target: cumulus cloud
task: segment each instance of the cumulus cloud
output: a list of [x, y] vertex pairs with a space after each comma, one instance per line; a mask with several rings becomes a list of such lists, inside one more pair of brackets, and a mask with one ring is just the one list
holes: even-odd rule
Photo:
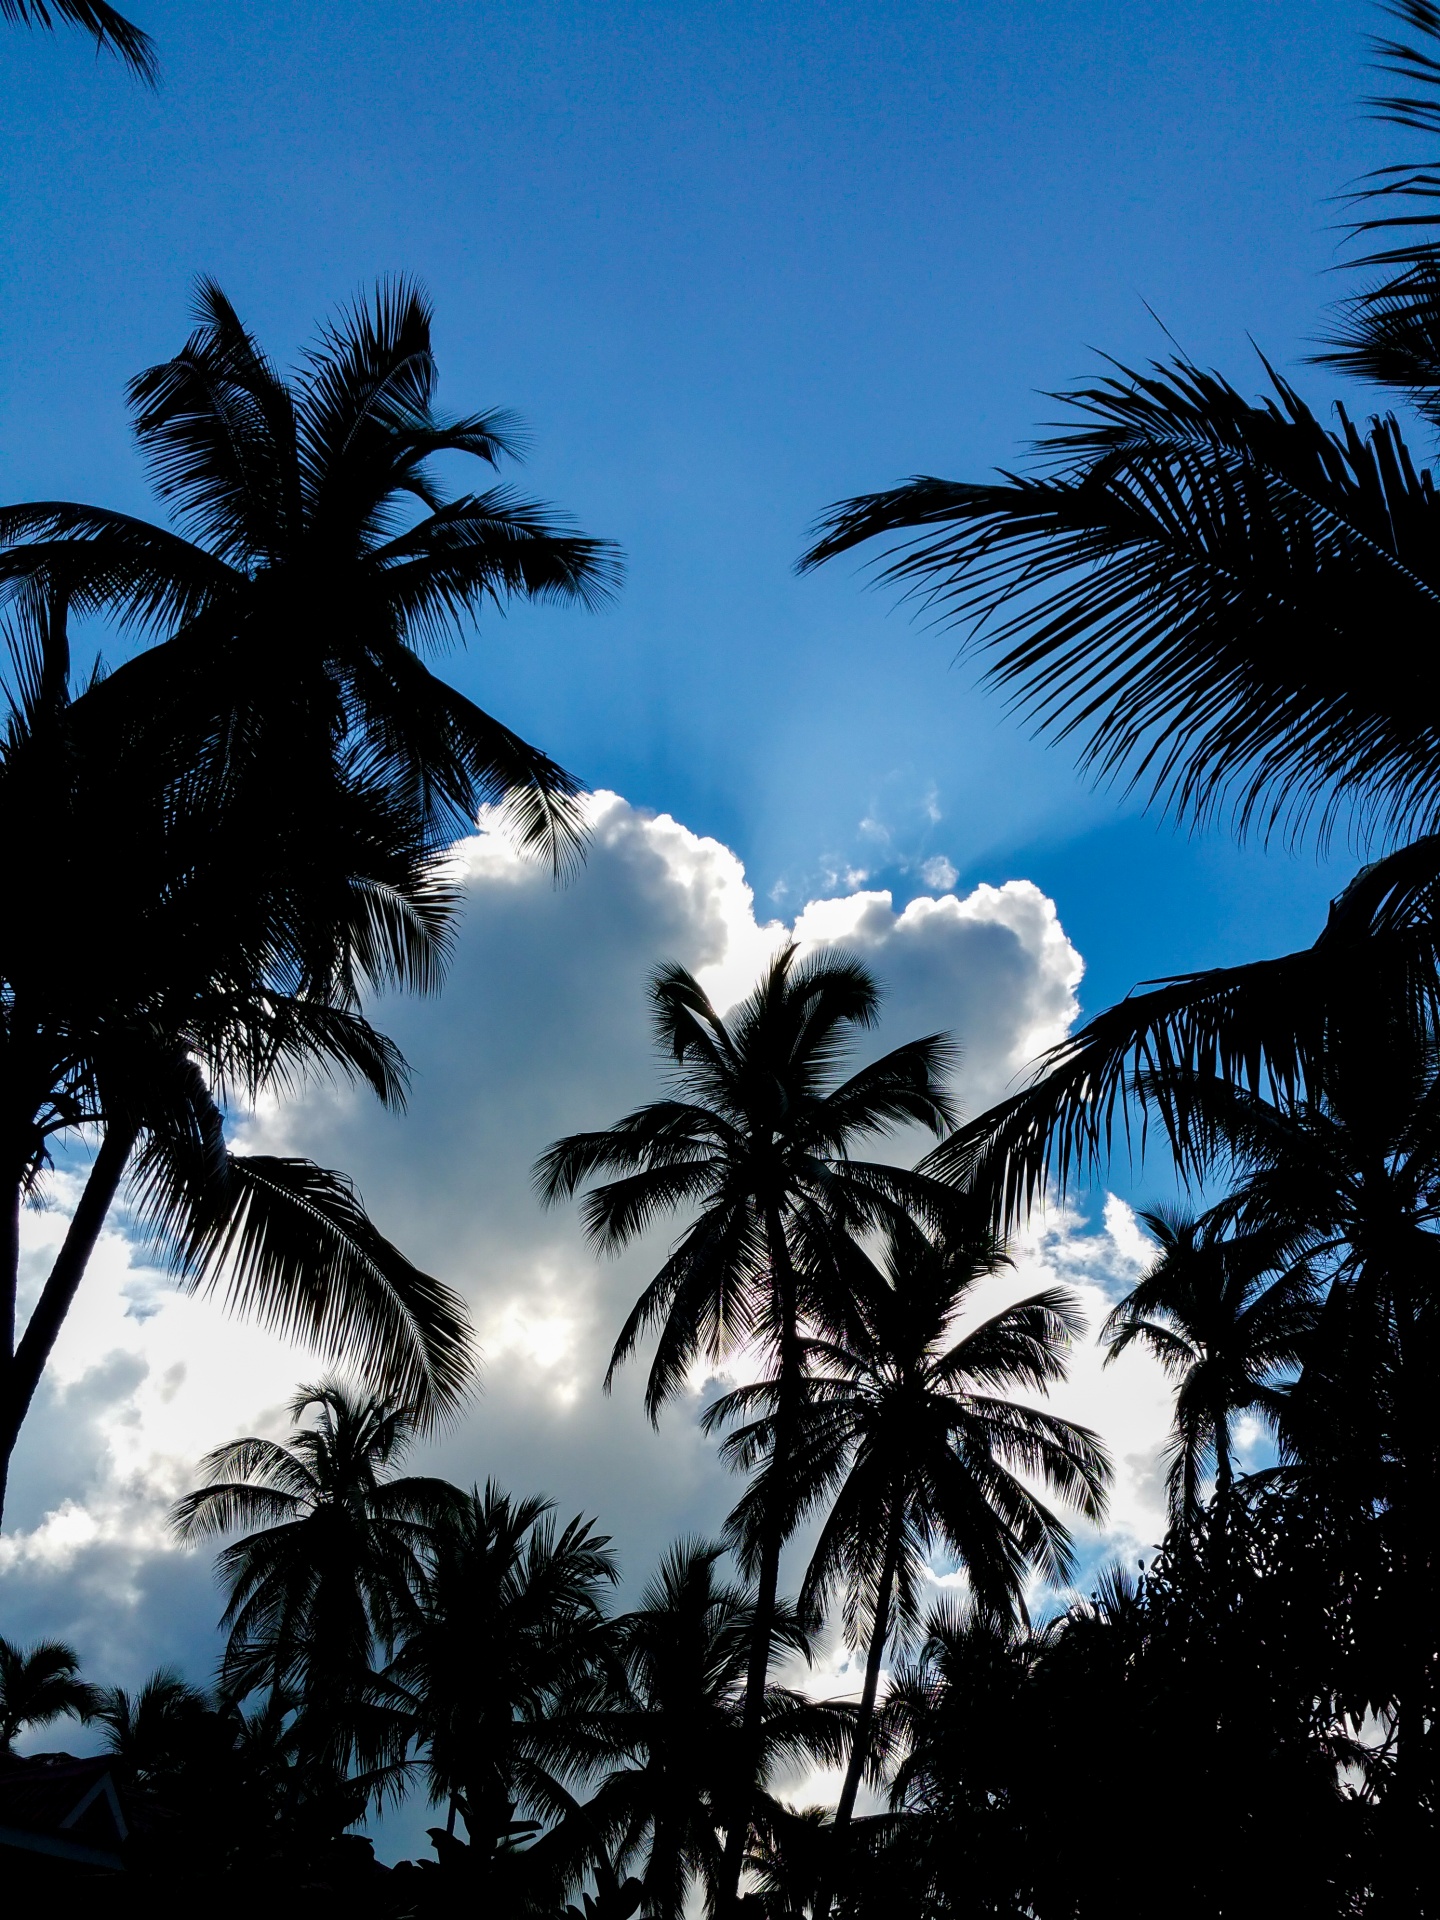
[[[658, 960], [684, 962], [722, 1006], [739, 999], [781, 941], [841, 942], [873, 968], [887, 992], [883, 1026], [865, 1042], [877, 1051], [924, 1032], [953, 1030], [962, 1046], [961, 1098], [969, 1112], [991, 1103], [1074, 1020], [1082, 964], [1047, 897], [1024, 880], [912, 900], [898, 913], [888, 892], [859, 890], [808, 903], [791, 924], [759, 915], [740, 860], [722, 844], [603, 793], [591, 801], [592, 850], [581, 876], [561, 889], [487, 825], [455, 849], [466, 915], [449, 984], [439, 1000], [387, 1002], [378, 1012], [414, 1069], [409, 1112], [394, 1116], [350, 1090], [324, 1087], [244, 1121], [241, 1146], [303, 1153], [353, 1173], [381, 1228], [469, 1299], [485, 1358], [480, 1389], [460, 1421], [424, 1449], [424, 1469], [554, 1495], [563, 1511], [598, 1514], [637, 1583], [676, 1534], [716, 1531], [736, 1492], [696, 1427], [699, 1399], [666, 1415], [658, 1438], [642, 1415], [639, 1368], [623, 1372], [610, 1399], [599, 1388], [613, 1335], [667, 1242], [663, 1232], [617, 1261], [596, 1262], [570, 1209], [542, 1213], [529, 1184], [533, 1159], [556, 1135], [603, 1125], [656, 1092], [645, 983]], [[0, 1546], [2, 1629], [70, 1633], [99, 1677], [131, 1681], [164, 1649], [204, 1672], [217, 1605], [205, 1565], [166, 1541], [163, 1507], [191, 1481], [201, 1453], [243, 1431], [284, 1432], [284, 1404], [294, 1383], [319, 1371], [314, 1357], [223, 1318], [213, 1302], [177, 1298], [125, 1236], [123, 1219], [105, 1239], [17, 1457], [11, 1531]], [[1163, 1390], [1137, 1360], [1100, 1377], [1098, 1354], [1081, 1352], [1061, 1409], [1105, 1430], [1117, 1455], [1116, 1538], [1128, 1546], [1158, 1537], [1152, 1461], [1166, 1418]], [[1118, 1204], [1100, 1224], [1057, 1212], [1019, 1243], [1011, 1287], [1067, 1281], [1097, 1320], [1143, 1256], [1143, 1239]], [[62, 1222], [57, 1212], [27, 1220], [29, 1256], [37, 1271]]]

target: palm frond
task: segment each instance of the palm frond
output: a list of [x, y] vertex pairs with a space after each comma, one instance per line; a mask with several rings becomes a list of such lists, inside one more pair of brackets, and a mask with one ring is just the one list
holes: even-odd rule
[[0, 20], [52, 30], [57, 22], [75, 26], [91, 35], [98, 51], [112, 52], [136, 78], [153, 88], [158, 86], [160, 69], [153, 41], [148, 35], [103, 0], [0, 0]]
[[177, 356], [133, 378], [128, 389], [136, 437], [158, 494], [177, 505], [181, 518], [214, 554], [241, 568], [283, 562], [300, 534], [302, 506], [293, 483], [296, 427], [290, 393], [218, 285], [203, 278], [197, 287], [198, 328]]
[[1102, 1166], [1119, 1143], [1143, 1151], [1148, 1125], [1145, 1095], [1181, 1168], [1198, 1173], [1205, 1141], [1204, 1088], [1220, 1083], [1276, 1098], [1293, 1095], [1315, 1081], [1339, 1023], [1367, 1004], [1412, 1023], [1417, 1034], [1440, 1013], [1440, 896], [1440, 839], [1432, 835], [1364, 869], [1332, 905], [1327, 926], [1312, 947], [1280, 958], [1181, 976], [1135, 994], [1098, 1016], [1043, 1057], [1032, 1084], [960, 1128], [922, 1164], [926, 1173], [993, 1197], [998, 1219], [1009, 1222], [1030, 1207], [1051, 1172], [1061, 1183]]
[[432, 1421], [454, 1410], [469, 1385], [473, 1367], [472, 1336], [464, 1307], [453, 1291], [416, 1268], [373, 1226], [348, 1178], [301, 1159], [227, 1154], [222, 1176], [199, 1184], [190, 1165], [162, 1151], [142, 1166], [139, 1199], [143, 1216], [167, 1263], [191, 1290], [222, 1290], [226, 1307], [356, 1368], [380, 1390]]
[[[1417, 470], [1393, 420], [1328, 432], [1273, 369], [1269, 396], [1249, 403], [1223, 378], [1178, 361], [1116, 376], [1062, 397], [1082, 418], [1041, 445], [1042, 472], [974, 485], [924, 478], [831, 508], [801, 566], [811, 568], [879, 537], [915, 536], [886, 555], [880, 579], [910, 590], [994, 661], [988, 673], [1045, 732], [1079, 741], [1082, 761], [1099, 777], [1145, 788], [1151, 800], [1195, 821], [1232, 807], [1238, 828], [1299, 833], [1318, 817], [1323, 833], [1344, 808], [1379, 831], [1432, 822], [1440, 749], [1418, 686], [1419, 659], [1403, 636], [1426, 629], [1437, 605], [1436, 496], [1428, 474]], [[1387, 644], [1360, 647], [1379, 615]]]

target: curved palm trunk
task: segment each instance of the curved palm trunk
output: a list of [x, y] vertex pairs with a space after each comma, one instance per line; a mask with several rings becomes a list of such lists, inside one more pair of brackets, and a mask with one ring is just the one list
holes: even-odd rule
[[112, 1126], [104, 1136], [62, 1245], [22, 1337], [0, 1364], [0, 1521], [3, 1515], [9, 1468], [19, 1433], [122, 1179], [136, 1135], [134, 1128]]
[[843, 1834], [850, 1824], [869, 1747], [878, 1689], [878, 1681], [890, 1630], [891, 1602], [899, 1564], [903, 1523], [903, 1510], [898, 1500], [892, 1509], [887, 1536], [875, 1617], [872, 1628], [864, 1683], [851, 1756], [835, 1817], [834, 1829], [838, 1837]]
[[832, 1902], [834, 1878], [840, 1864], [840, 1852], [851, 1822], [868, 1753], [878, 1691], [878, 1682], [890, 1631], [891, 1603], [898, 1570], [903, 1528], [903, 1508], [898, 1499], [892, 1508], [887, 1531], [876, 1610], [870, 1637], [864, 1682], [851, 1753], [833, 1825], [829, 1869], [821, 1878], [814, 1909], [815, 1920], [825, 1920]]
[[[737, 1908], [752, 1804], [762, 1759], [764, 1705], [778, 1592], [779, 1565], [785, 1537], [783, 1511], [767, 1520], [761, 1545], [756, 1604], [747, 1673], [741, 1734], [740, 1777], [727, 1829], [717, 1902], [717, 1912], [723, 1916]], [[783, 1484], [793, 1442], [801, 1378], [797, 1294], [794, 1270], [778, 1209], [771, 1208], [767, 1218], [767, 1239], [780, 1308], [780, 1367], [773, 1463], [778, 1481]]]

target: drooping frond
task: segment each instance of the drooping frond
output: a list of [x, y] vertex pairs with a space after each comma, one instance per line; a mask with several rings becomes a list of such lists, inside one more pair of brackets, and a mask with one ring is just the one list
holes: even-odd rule
[[140, 1196], [145, 1218], [168, 1265], [193, 1289], [221, 1291], [227, 1307], [354, 1368], [377, 1387], [430, 1422], [452, 1411], [464, 1395], [473, 1370], [472, 1336], [463, 1304], [448, 1287], [417, 1269], [374, 1227], [348, 1179], [306, 1160], [227, 1153], [222, 1170], [200, 1184], [185, 1159], [155, 1151], [140, 1161]]
[[1197, 1172], [1206, 1134], [1198, 1103], [1213, 1082], [1227, 1083], [1273, 1097], [1290, 1096], [1315, 1083], [1339, 1029], [1361, 1017], [1401, 1022], [1418, 1038], [1440, 1013], [1440, 837], [1430, 836], [1364, 869], [1332, 905], [1326, 927], [1311, 947], [1280, 958], [1186, 975], [1131, 995], [1049, 1050], [1030, 1085], [963, 1126], [924, 1163], [930, 1173], [992, 1197], [998, 1219], [1007, 1222], [1027, 1210], [1051, 1173], [1062, 1183], [1098, 1169], [1119, 1143], [1143, 1146], [1148, 1119], [1157, 1118], [1182, 1169]]
[[112, 53], [137, 78], [154, 88], [159, 82], [159, 63], [152, 38], [103, 0], [0, 0], [0, 20], [52, 30], [57, 23], [72, 25], [90, 34], [98, 50]]
[[1424, 656], [1409, 636], [1426, 631], [1440, 605], [1440, 510], [1429, 474], [1417, 469], [1393, 419], [1326, 431], [1288, 383], [1270, 371], [1271, 394], [1250, 403], [1220, 376], [1181, 361], [1118, 375], [1062, 397], [1081, 419], [1040, 445], [1041, 470], [976, 485], [925, 478], [833, 507], [801, 564], [809, 568], [875, 539], [914, 536], [886, 553], [880, 579], [909, 589], [989, 661], [988, 673], [1045, 732], [1074, 741], [1095, 775], [1140, 787], [1179, 817], [1200, 821], [1230, 807], [1241, 830], [1326, 831], [1345, 807], [1364, 828], [1432, 823], [1440, 774], [1440, 737], [1422, 689]]

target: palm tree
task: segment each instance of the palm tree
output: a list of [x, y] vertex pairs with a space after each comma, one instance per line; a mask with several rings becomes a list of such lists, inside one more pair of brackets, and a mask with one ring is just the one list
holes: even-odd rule
[[1223, 1204], [1197, 1219], [1166, 1209], [1142, 1212], [1140, 1218], [1159, 1244], [1160, 1252], [1136, 1287], [1112, 1310], [1101, 1330], [1109, 1364], [1133, 1345], [1152, 1355], [1176, 1384], [1175, 1416], [1167, 1482], [1171, 1523], [1180, 1539], [1193, 1531], [1199, 1519], [1206, 1468], [1213, 1462], [1217, 1497], [1224, 1505], [1234, 1479], [1232, 1423], [1237, 1414], [1252, 1414], [1273, 1428], [1283, 1415], [1285, 1401], [1279, 1377], [1299, 1367], [1318, 1318], [1318, 1285], [1311, 1266], [1273, 1233], [1234, 1233], [1234, 1207]]
[[0, 0], [0, 20], [50, 30], [58, 22], [78, 27], [92, 36], [98, 49], [113, 53], [135, 76], [152, 86], [157, 85], [159, 69], [151, 38], [103, 0]]
[[578, 1516], [557, 1532], [551, 1502], [538, 1498], [512, 1499], [490, 1483], [450, 1502], [433, 1527], [424, 1551], [417, 1604], [386, 1678], [398, 1690], [421, 1748], [431, 1801], [464, 1815], [474, 1861], [482, 1874], [512, 1830], [517, 1806], [549, 1812], [556, 1787], [574, 1768], [566, 1748], [562, 1704], [567, 1689], [586, 1680], [599, 1656], [603, 1591], [619, 1577], [606, 1538]]
[[298, 377], [283, 380], [219, 288], [206, 280], [197, 291], [197, 328], [177, 356], [135, 377], [129, 390], [137, 439], [158, 493], [187, 531], [178, 533], [101, 507], [43, 501], [0, 509], [0, 588], [23, 597], [62, 584], [76, 613], [103, 612], [126, 633], [165, 636], [94, 689], [98, 708], [150, 737], [185, 741], [211, 783], [261, 774], [249, 803], [258, 807], [267, 780], [284, 784], [328, 763], [357, 763], [419, 810], [427, 825], [471, 828], [478, 803], [504, 802], [526, 841], [560, 860], [577, 835], [576, 783], [555, 764], [425, 669], [416, 651], [458, 633], [483, 608], [516, 597], [601, 602], [619, 578], [614, 548], [570, 531], [552, 511], [501, 486], [450, 498], [433, 468], [438, 455], [459, 454], [495, 468], [524, 441], [515, 420], [500, 411], [451, 417], [436, 413], [431, 307], [417, 286], [397, 279], [325, 329]]
[[11, 1752], [15, 1738], [28, 1726], [44, 1726], [65, 1715], [85, 1721], [93, 1717], [101, 1699], [96, 1689], [79, 1679], [79, 1660], [72, 1648], [58, 1641], [43, 1641], [25, 1649], [0, 1635], [0, 1756]]
[[[1239, 831], [1327, 833], [1347, 814], [1360, 834], [1414, 839], [1346, 889], [1314, 947], [1278, 960], [1181, 976], [1129, 997], [1051, 1051], [1032, 1085], [959, 1131], [932, 1170], [992, 1191], [1005, 1218], [1029, 1203], [1047, 1178], [1093, 1171], [1110, 1151], [1118, 1118], [1128, 1134], [1139, 1080], [1163, 1074], [1168, 1094], [1157, 1110], [1177, 1155], [1190, 1154], [1190, 1081], [1216, 1069], [1260, 1091], [1302, 1092], [1346, 1010], [1377, 993], [1434, 1012], [1440, 936], [1440, 756], [1424, 644], [1440, 589], [1440, 501], [1391, 417], [1330, 430], [1268, 365], [1269, 394], [1252, 402], [1220, 376], [1179, 360], [1116, 374], [1062, 397], [1078, 418], [1041, 444], [1035, 469], [973, 484], [922, 477], [832, 507], [800, 565], [811, 568], [876, 539], [890, 541], [882, 578], [915, 593], [989, 658], [991, 676], [1044, 731], [1078, 743], [1083, 764], [1195, 824], [1229, 811]], [[1436, 188], [1431, 170], [1388, 169], [1367, 190], [1378, 209], [1356, 231], [1399, 230], [1399, 244], [1355, 264], [1387, 269], [1384, 283], [1349, 302], [1331, 361], [1400, 391], [1431, 419], [1440, 407], [1440, 254], [1422, 229]], [[1440, 65], [1420, 46], [1381, 42], [1381, 60], [1413, 90], [1375, 102], [1383, 117], [1435, 133]], [[1427, 0], [1399, 0], [1390, 8], [1425, 40], [1440, 37], [1440, 11]]]
[[832, 1810], [821, 1805], [798, 1810], [777, 1802], [756, 1815], [745, 1861], [753, 1885], [746, 1896], [747, 1909], [769, 1920], [805, 1920], [820, 1910], [833, 1841]]
[[[896, 1889], [920, 1911], [1002, 1913], [1026, 1910], [1037, 1859], [1050, 1850], [1044, 1822], [1016, 1821], [1011, 1803], [1017, 1779], [1038, 1775], [1039, 1798], [1066, 1805], [1075, 1798], [1074, 1768], [1036, 1768], [1033, 1696], [1038, 1669], [1064, 1623], [1032, 1628], [1007, 1608], [997, 1614], [981, 1605], [961, 1607], [948, 1599], [930, 1610], [918, 1652], [898, 1665], [881, 1714], [880, 1737], [892, 1765], [890, 1800], [896, 1816], [880, 1832], [879, 1856], [867, 1876], [878, 1889]], [[1083, 1748], [1091, 1728], [1062, 1721], [1065, 1737]]]
[[1006, 1396], [1044, 1391], [1065, 1375], [1065, 1349], [1083, 1326], [1073, 1297], [1060, 1287], [1036, 1293], [965, 1328], [961, 1317], [975, 1310], [977, 1289], [1005, 1262], [1000, 1246], [977, 1226], [933, 1237], [906, 1221], [889, 1227], [881, 1269], [856, 1249], [847, 1276], [853, 1307], [846, 1330], [810, 1342], [799, 1435], [782, 1475], [774, 1460], [778, 1384], [772, 1379], [734, 1390], [707, 1410], [707, 1429], [743, 1422], [725, 1443], [725, 1455], [742, 1470], [765, 1464], [730, 1519], [742, 1542], [779, 1505], [788, 1527], [830, 1502], [802, 1589], [801, 1611], [818, 1618], [837, 1589], [843, 1589], [846, 1638], [868, 1652], [858, 1720], [835, 1820], [836, 1843], [843, 1846], [867, 1762], [881, 1668], [890, 1641], [910, 1639], [919, 1623], [924, 1574], [933, 1551], [943, 1546], [964, 1568], [978, 1604], [992, 1612], [1025, 1614], [1024, 1585], [1033, 1572], [1058, 1585], [1074, 1570], [1069, 1534], [1026, 1481], [1039, 1481], [1095, 1522], [1102, 1516], [1109, 1461], [1097, 1437], [1083, 1427]]
[[[785, 1764], [838, 1761], [852, 1724], [849, 1710], [771, 1684], [763, 1701], [760, 1767], [752, 1768], [745, 1722], [751, 1640], [758, 1620], [754, 1592], [718, 1577], [721, 1546], [690, 1540], [672, 1546], [641, 1596], [639, 1608], [613, 1623], [610, 1636], [619, 1675], [598, 1678], [589, 1714], [578, 1704], [572, 1723], [589, 1744], [592, 1767], [605, 1770], [593, 1797], [580, 1809], [583, 1844], [609, 1848], [619, 1871], [641, 1861], [643, 1920], [680, 1920], [694, 1885], [703, 1886], [711, 1912], [725, 1896], [725, 1861], [718, 1833], [734, 1819], [736, 1777], [759, 1780], [755, 1818], [771, 1824], [782, 1812], [763, 1789], [768, 1775]], [[791, 1609], [781, 1606], [774, 1615], [773, 1638], [786, 1649], [808, 1659], [813, 1638]]]
[[1157, 1122], [1181, 1170], [1198, 1176], [1205, 1158], [1204, 1088], [1213, 1076], [1285, 1099], [1323, 1082], [1328, 1057], [1362, 1018], [1407, 1023], [1419, 1042], [1440, 1013], [1440, 837], [1434, 834], [1365, 867], [1331, 904], [1325, 927], [1312, 946], [1279, 958], [1181, 975], [1130, 994], [1042, 1056], [1028, 1085], [957, 1129], [924, 1163], [930, 1175], [991, 1196], [997, 1221], [1006, 1225], [1029, 1209], [1053, 1175], [1062, 1191], [1072, 1179], [1100, 1175], [1119, 1145], [1144, 1152], [1148, 1131], [1139, 1114]]
[[1301, 1376], [1276, 1407], [1282, 1450], [1291, 1470], [1351, 1530], [1378, 1516], [1386, 1545], [1383, 1584], [1394, 1613], [1372, 1684], [1396, 1721], [1397, 1797], [1403, 1816], [1416, 1821], [1433, 1771], [1435, 1734], [1425, 1706], [1434, 1685], [1433, 1617], [1439, 1583], [1432, 1520], [1440, 1494], [1440, 1458], [1429, 1408], [1440, 1351], [1440, 1139], [1440, 1042], [1417, 1044], [1408, 1021], [1387, 1024], [1378, 1012], [1367, 1028], [1335, 1049], [1311, 1098], [1270, 1103], [1220, 1081], [1204, 1083], [1200, 1097], [1215, 1156], [1240, 1176], [1229, 1200], [1239, 1230], [1295, 1250], [1325, 1289], [1305, 1339]]
[[[854, 1144], [908, 1122], [942, 1133], [954, 1120], [943, 1082], [951, 1054], [945, 1038], [931, 1035], [893, 1050], [841, 1082], [837, 1073], [853, 1034], [876, 1023], [880, 994], [871, 976], [855, 960], [833, 951], [802, 962], [791, 945], [779, 952], [752, 993], [726, 1019], [685, 968], [666, 966], [653, 978], [652, 1001], [657, 1046], [673, 1063], [673, 1096], [639, 1108], [605, 1131], [573, 1135], [554, 1144], [537, 1164], [536, 1181], [545, 1204], [573, 1195], [596, 1172], [619, 1176], [591, 1190], [582, 1207], [586, 1231], [603, 1252], [618, 1252], [664, 1212], [693, 1208], [693, 1220], [630, 1314], [614, 1348], [605, 1385], [651, 1327], [660, 1329], [645, 1395], [652, 1421], [701, 1357], [715, 1364], [742, 1342], [759, 1341], [774, 1357], [777, 1385], [775, 1471], [784, 1480], [803, 1383], [801, 1334], [807, 1315], [825, 1308], [806, 1279], [826, 1271], [821, 1250], [892, 1216], [899, 1207], [935, 1207], [938, 1189], [906, 1169], [852, 1159]], [[746, 1737], [757, 1766], [783, 1535], [777, 1523], [754, 1542], [758, 1595], [747, 1686]], [[726, 1901], [735, 1900], [747, 1823], [742, 1811], [732, 1819], [727, 1840]]]
[[288, 1408], [295, 1425], [286, 1445], [253, 1436], [218, 1447], [201, 1462], [206, 1484], [175, 1504], [169, 1520], [177, 1539], [187, 1543], [248, 1529], [219, 1554], [216, 1573], [229, 1589], [221, 1624], [230, 1634], [221, 1675], [228, 1692], [240, 1699], [260, 1685], [295, 1702], [301, 1756], [341, 1777], [356, 1758], [378, 1765], [393, 1751], [401, 1726], [375, 1670], [378, 1657], [388, 1657], [418, 1608], [422, 1554], [459, 1496], [445, 1481], [393, 1473], [415, 1427], [409, 1411], [331, 1380], [298, 1389]]
[[161, 1781], [186, 1759], [197, 1728], [215, 1716], [206, 1695], [189, 1685], [175, 1669], [161, 1668], [152, 1673], [134, 1695], [119, 1687], [100, 1690], [93, 1715], [106, 1729], [106, 1748], [128, 1788], [142, 1790]]
[[[101, 509], [52, 502], [0, 510], [0, 598], [13, 602], [11, 713], [0, 780], [0, 816], [34, 910], [11, 920], [0, 955], [8, 1111], [0, 1111], [0, 1475], [105, 1219], [128, 1172], [171, 1264], [194, 1285], [227, 1280], [232, 1303], [370, 1362], [377, 1386], [430, 1414], [454, 1401], [469, 1367], [464, 1317], [455, 1298], [405, 1262], [367, 1220], [345, 1181], [302, 1162], [241, 1162], [226, 1152], [216, 1090], [250, 1099], [318, 1066], [363, 1078], [394, 1105], [404, 1091], [400, 1058], [358, 1014], [365, 987], [437, 985], [456, 900], [437, 865], [446, 832], [484, 801], [506, 802], [525, 841], [560, 861], [577, 836], [576, 785], [563, 771], [426, 671], [414, 651], [482, 604], [514, 595], [599, 598], [615, 574], [610, 548], [565, 532], [544, 509], [499, 489], [447, 500], [431, 469], [436, 454], [462, 452], [494, 465], [514, 445], [514, 424], [495, 414], [449, 420], [435, 413], [429, 306], [402, 283], [329, 330], [298, 383], [282, 382], [217, 288], [202, 288], [202, 324], [180, 355], [133, 382], [137, 432], [158, 484], [197, 540]], [[23, 1337], [14, 1338], [19, 1206], [44, 1171], [52, 1139], [79, 1134], [100, 1142], [72, 1228]], [[69, 616], [99, 611], [158, 643], [71, 698]], [[39, 817], [57, 823], [59, 856], [38, 879], [25, 851]], [[90, 957], [102, 939], [115, 964], [97, 971]]]

